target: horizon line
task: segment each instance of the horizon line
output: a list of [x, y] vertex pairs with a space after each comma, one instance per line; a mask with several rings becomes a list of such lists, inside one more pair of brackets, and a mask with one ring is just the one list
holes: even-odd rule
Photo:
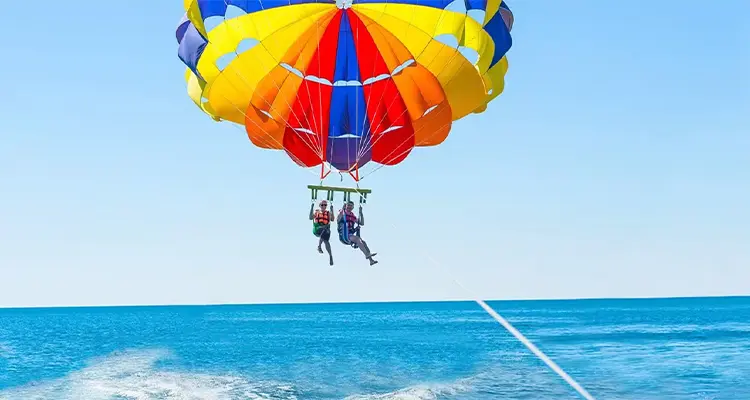
[[[476, 299], [467, 299], [417, 300], [384, 300], [338, 301], [274, 302], [223, 303], [199, 303], [125, 304], [79, 305], [13, 306], [0, 306], [0, 311], [10, 310], [72, 309], [95, 308], [136, 308], [159, 307], [205, 307], [258, 306], [293, 306], [316, 305], [357, 305], [427, 303], [474, 303]], [[652, 296], [630, 297], [593, 297], [571, 298], [527, 298], [505, 299], [482, 299], [486, 302], [494, 303], [503, 302], [538, 302], [553, 301], [557, 302], [574, 301], [610, 301], [615, 300], [619, 301], [636, 300], [669, 300], [692, 299], [727, 299], [750, 298], [750, 294], [739, 294], [735, 295], [711, 295], [689, 296]]]

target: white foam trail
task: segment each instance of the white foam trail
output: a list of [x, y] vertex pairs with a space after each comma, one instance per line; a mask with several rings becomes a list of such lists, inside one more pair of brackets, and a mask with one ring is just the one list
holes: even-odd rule
[[[254, 381], [243, 376], [228, 374], [215, 374], [162, 370], [156, 367], [157, 362], [171, 357], [169, 352], [161, 350], [129, 351], [96, 359], [83, 368], [58, 379], [37, 382], [21, 387], [0, 391], [0, 400], [272, 400], [304, 400], [317, 398], [299, 394], [306, 391], [293, 384], [265, 381]], [[493, 361], [479, 374], [452, 381], [440, 383], [423, 383], [384, 393], [370, 393], [366, 389], [357, 394], [346, 397], [342, 395], [338, 398], [348, 400], [436, 400], [461, 395], [470, 397], [474, 393], [498, 393], [503, 388], [517, 387], [522, 381], [523, 391], [534, 392], [541, 398], [563, 398], [569, 389], [563, 386], [549, 388], [549, 377], [543, 374], [539, 375], [523, 368], [505, 367], [503, 361]], [[328, 381], [318, 388], [329, 393], [340, 391], [333, 382]], [[314, 375], [311, 382], [317, 387], [320, 380]], [[509, 356], [508, 351], [503, 351], [503, 359]], [[386, 384], [391, 380], [387, 378], [382, 383]], [[506, 392], [512, 396], [513, 389]]]
[[166, 357], [169, 353], [162, 351], [139, 351], [124, 353], [99, 359], [87, 367], [56, 380], [29, 385], [0, 392], [0, 400], [144, 400], [160, 399], [189, 400], [233, 400], [237, 399], [260, 400], [268, 399], [287, 400], [298, 400], [291, 386], [269, 382], [251, 382], [242, 377], [227, 375], [158, 371], [153, 368], [157, 361]]
[[[93, 360], [87, 367], [55, 380], [34, 383], [26, 386], [0, 391], [0, 400], [188, 400], [300, 400], [292, 385], [270, 382], [252, 382], [240, 376], [163, 371], [155, 370], [155, 363], [170, 356], [169, 352], [160, 350], [129, 351]], [[472, 377], [449, 383], [421, 384], [386, 393], [348, 396], [345, 400], [436, 400], [444, 396], [473, 391]]]
[[459, 393], [471, 391], [471, 386], [461, 381], [451, 384], [417, 385], [391, 392], [379, 394], [361, 395], [348, 396], [344, 400], [436, 400], [445, 395], [455, 395]]

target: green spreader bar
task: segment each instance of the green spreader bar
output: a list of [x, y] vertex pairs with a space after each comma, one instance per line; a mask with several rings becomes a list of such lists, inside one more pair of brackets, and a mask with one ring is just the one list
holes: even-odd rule
[[373, 192], [369, 189], [365, 189], [347, 188], [327, 186], [317, 185], [310, 185], [306, 186], [311, 190], [311, 197], [313, 201], [317, 200], [319, 191], [323, 191], [326, 192], [326, 199], [329, 201], [334, 201], [334, 193], [343, 193], [344, 201], [351, 201], [351, 195], [354, 193], [359, 195], [359, 202], [363, 204], [366, 203], [367, 195]]

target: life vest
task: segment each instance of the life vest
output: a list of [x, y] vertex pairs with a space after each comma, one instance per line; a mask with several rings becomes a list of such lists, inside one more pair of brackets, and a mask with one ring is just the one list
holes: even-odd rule
[[330, 221], [330, 213], [328, 210], [324, 211], [317, 210], [314, 216], [314, 222], [318, 224], [324, 225], [328, 225]]
[[343, 212], [345, 217], [344, 219], [340, 225], [343, 225], [344, 220], [347, 224], [348, 229], [352, 230], [354, 229], [354, 225], [357, 220], [357, 218], [353, 212], [348, 212], [344, 210], [342, 210], [342, 214]]

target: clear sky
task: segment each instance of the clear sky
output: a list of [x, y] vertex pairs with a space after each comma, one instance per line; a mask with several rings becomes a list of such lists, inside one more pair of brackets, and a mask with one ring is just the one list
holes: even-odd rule
[[187, 97], [174, 31], [182, 12], [182, 0], [107, 2], [82, 0], [74, 2], [9, 2], [3, 5], [0, 116], [0, 306], [399, 300], [432, 300], [468, 297], [430, 259], [451, 270], [460, 281], [486, 299], [750, 294], [750, 24], [750, 2], [744, 0], [647, 2], [520, 0], [509, 3], [516, 16], [505, 92], [484, 112], [456, 123], [448, 140], [439, 147], [415, 150], [403, 165], [381, 169], [362, 183], [373, 190], [363, 234], [380, 256], [377, 268], [370, 268], [360, 253], [333, 242], [337, 264], [332, 270], [317, 252], [307, 216], [310, 201], [306, 186], [316, 178], [282, 153], [255, 148], [240, 129], [210, 120]]

